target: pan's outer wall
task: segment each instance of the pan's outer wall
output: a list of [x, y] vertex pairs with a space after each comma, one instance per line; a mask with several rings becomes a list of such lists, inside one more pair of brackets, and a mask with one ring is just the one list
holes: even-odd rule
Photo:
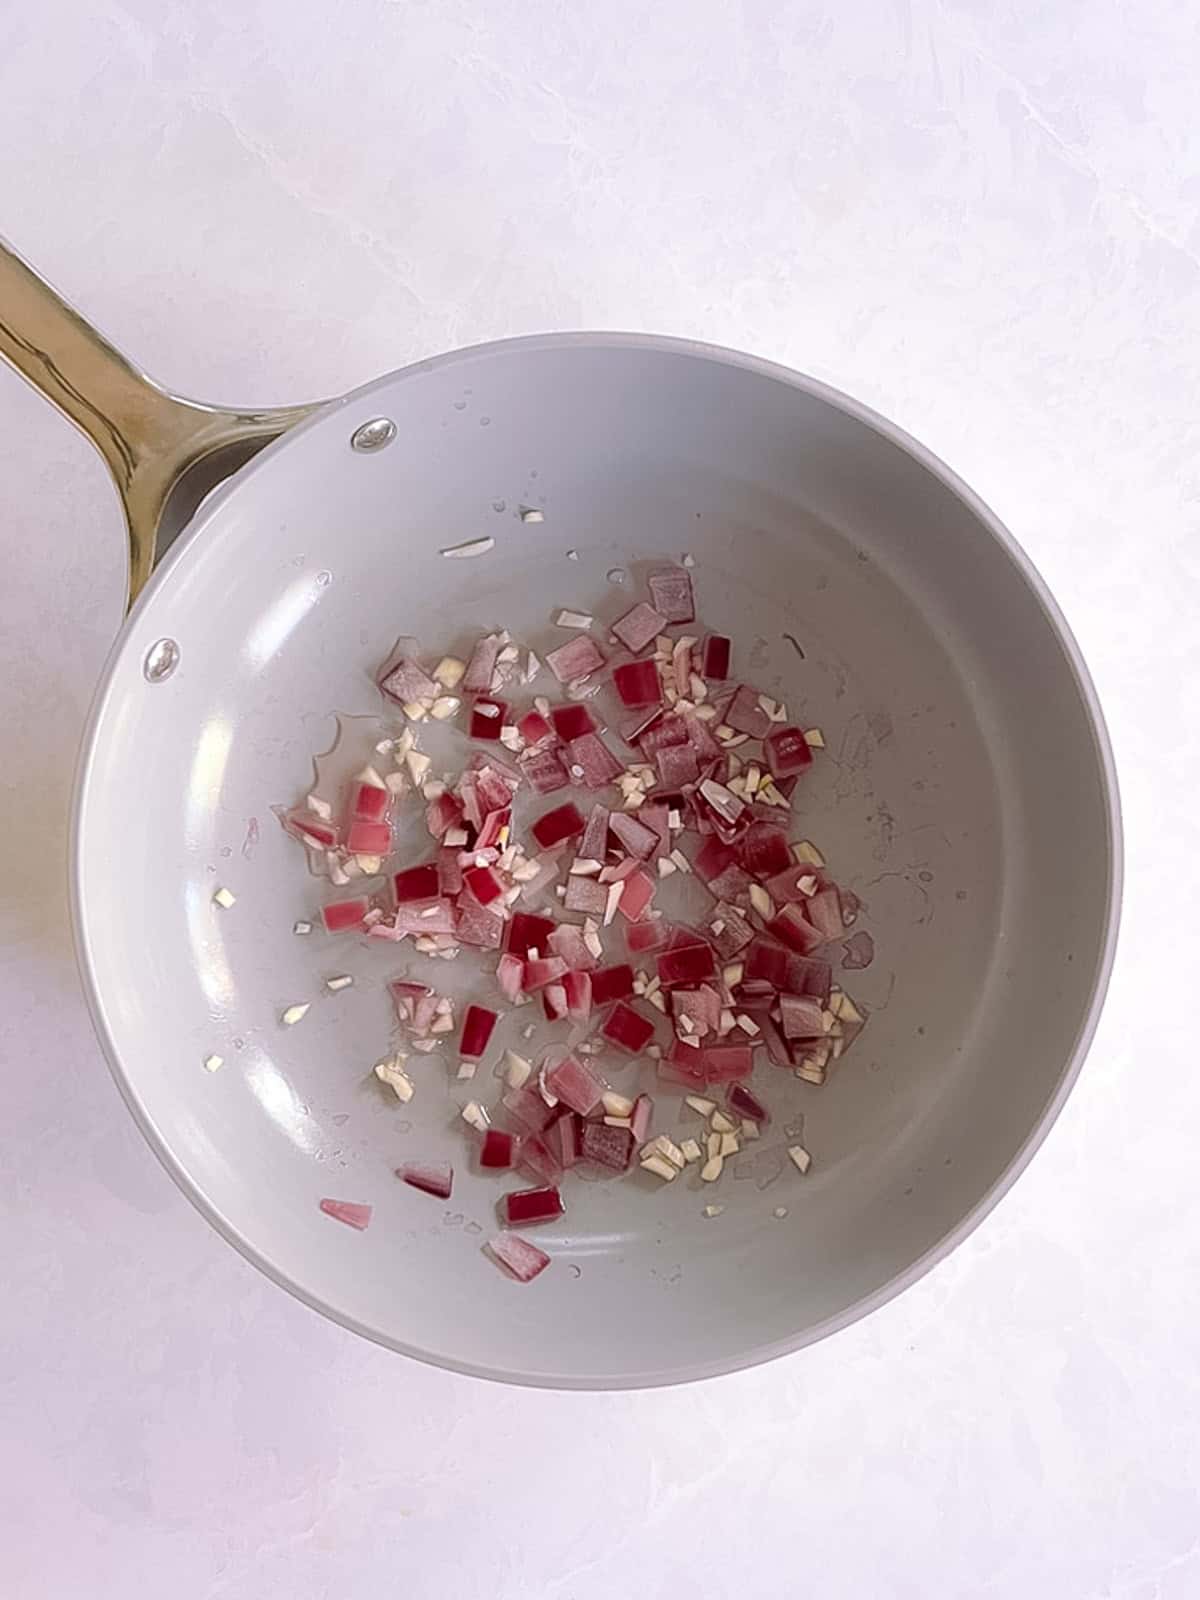
[[[1121, 851], [1115, 773], [1095, 696], [1075, 643], [1041, 581], [999, 522], [945, 467], [888, 423], [817, 383], [752, 358], [682, 342], [621, 335], [564, 335], [480, 347], [400, 372], [351, 395], [266, 451], [205, 504], [132, 614], [100, 683], [81, 759], [73, 840], [73, 904], [79, 960], [97, 1028], [121, 1090], [156, 1152], [201, 1211], [247, 1257], [317, 1310], [399, 1351], [477, 1375], [552, 1386], [625, 1387], [683, 1381], [749, 1365], [821, 1338], [895, 1295], [966, 1236], [1023, 1168], [1070, 1091], [1095, 1026], [1114, 953]], [[328, 705], [339, 706], [379, 649], [373, 591], [386, 584], [420, 597], [397, 622], [435, 647], [445, 632], [508, 619], [515, 630], [577, 592], [562, 565], [547, 572], [528, 618], [499, 615], [571, 539], [589, 568], [646, 553], [647, 527], [670, 529], [669, 551], [689, 532], [703, 594], [706, 566], [726, 573], [715, 623], [733, 627], [755, 583], [763, 604], [811, 620], [814, 595], [797, 577], [822, 564], [851, 598], [856, 560], [870, 569], [862, 606], [882, 606], [872, 638], [842, 637], [846, 660], [863, 663], [864, 703], [908, 707], [904, 639], [932, 683], [941, 652], [971, 726], [944, 736], [963, 770], [946, 774], [960, 810], [976, 796], [982, 834], [960, 852], [964, 872], [977, 861], [984, 931], [915, 933], [910, 997], [968, 949], [972, 990], [945, 997], [960, 1043], [952, 1050], [899, 1043], [916, 1018], [899, 982], [890, 1015], [872, 1021], [875, 1040], [889, 1043], [901, 1124], [855, 1148], [854, 1090], [826, 1090], [828, 1176], [810, 1191], [808, 1227], [740, 1251], [736, 1294], [714, 1296], [723, 1250], [681, 1216], [667, 1250], [688, 1263], [692, 1282], [664, 1291], [654, 1198], [638, 1192], [572, 1283], [545, 1274], [536, 1301], [491, 1272], [476, 1283], [434, 1229], [413, 1228], [392, 1287], [363, 1242], [311, 1216], [311, 1193], [336, 1192], [319, 1112], [278, 1066], [274, 1011], [289, 1000], [286, 952], [272, 953], [286, 890], [251, 904], [260, 955], [229, 961], [209, 908], [219, 818], [292, 790]], [[221, 1029], [245, 1034], [257, 1121], [229, 1084], [195, 1069], [205, 1042]], [[438, 546], [501, 529], [502, 566], [442, 562]], [[398, 420], [398, 444], [374, 459], [351, 456], [351, 430], [379, 413]], [[146, 649], [163, 634], [180, 639], [182, 662], [171, 684], [148, 687], [140, 669]], [[498, 491], [547, 506], [546, 534], [511, 519], [488, 525], [484, 507]], [[131, 814], [153, 844], [147, 859], [128, 846]], [[280, 843], [273, 835], [261, 858], [268, 873]], [[613, 1315], [623, 1298], [646, 1313]]]

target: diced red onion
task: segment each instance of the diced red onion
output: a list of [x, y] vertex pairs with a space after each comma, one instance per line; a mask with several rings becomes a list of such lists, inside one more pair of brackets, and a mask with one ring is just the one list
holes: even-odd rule
[[479, 639], [473, 650], [460, 686], [465, 693], [472, 694], [486, 693], [491, 686], [502, 641], [498, 634], [491, 634]]
[[613, 812], [609, 824], [612, 833], [626, 850], [641, 860], [647, 860], [655, 851], [659, 843], [659, 835], [636, 817], [625, 812]]
[[583, 833], [585, 825], [583, 816], [572, 802], [568, 802], [544, 814], [533, 822], [530, 829], [540, 848], [546, 850]]
[[453, 1182], [453, 1168], [447, 1163], [406, 1163], [397, 1170], [397, 1175], [407, 1184], [437, 1198], [445, 1199], [451, 1197]]
[[612, 625], [612, 632], [631, 654], [638, 655], [663, 631], [667, 620], [647, 602], [639, 602]]
[[830, 886], [820, 890], [808, 899], [805, 905], [805, 914], [818, 933], [826, 940], [834, 940], [845, 934], [840, 900], [837, 888]]
[[602, 1122], [591, 1121], [584, 1124], [582, 1132], [582, 1158], [611, 1172], [624, 1172], [631, 1166], [636, 1147], [636, 1138], [631, 1129], [606, 1125]]
[[564, 1171], [577, 1164], [581, 1156], [583, 1121], [577, 1113], [564, 1107], [558, 1107], [554, 1120], [548, 1126], [543, 1136], [543, 1142], [560, 1169]]
[[635, 1101], [631, 1119], [631, 1129], [635, 1143], [639, 1145], [647, 1138], [655, 1104], [649, 1095], [639, 1094]]
[[501, 1265], [522, 1283], [532, 1282], [550, 1263], [550, 1257], [534, 1245], [514, 1234], [502, 1233], [489, 1241], [488, 1248]]
[[535, 1087], [525, 1086], [506, 1092], [502, 1098], [502, 1103], [509, 1114], [525, 1134], [536, 1134], [541, 1132], [553, 1118], [554, 1111]]
[[620, 1049], [634, 1055], [642, 1052], [655, 1033], [655, 1025], [622, 1001], [616, 1004], [606, 1019], [601, 1031], [604, 1037]]
[[564, 904], [565, 909], [591, 915], [603, 916], [607, 905], [607, 889], [594, 878], [579, 876], [570, 876], [567, 881]]
[[545, 947], [550, 936], [558, 926], [552, 919], [527, 912], [515, 912], [509, 922], [505, 942], [505, 949], [517, 956], [527, 956], [531, 948], [541, 949]]
[[693, 621], [695, 614], [692, 582], [689, 573], [684, 569], [672, 567], [652, 571], [648, 576], [647, 582], [654, 608], [670, 623], [685, 623]]
[[594, 970], [591, 974], [593, 1004], [602, 1005], [632, 996], [634, 980], [632, 967], [627, 964], [617, 964]]
[[660, 918], [651, 918], [628, 926], [625, 931], [626, 946], [631, 954], [642, 954], [660, 949], [667, 939], [667, 924]]
[[695, 782], [699, 775], [699, 761], [696, 752], [688, 742], [680, 745], [663, 746], [654, 752], [654, 760], [660, 782], [665, 788], [674, 789]]
[[[548, 947], [558, 956], [562, 957], [570, 970], [580, 973], [590, 973], [597, 965], [597, 959], [585, 940], [582, 930], [573, 924], [565, 923], [554, 927], [547, 937]], [[570, 988], [568, 984], [568, 1001], [570, 1005]]]
[[743, 869], [761, 881], [795, 866], [786, 832], [781, 828], [765, 822], [756, 822], [749, 827], [738, 842], [738, 857]]
[[438, 873], [439, 892], [442, 897], [454, 897], [463, 889], [463, 872], [458, 849], [444, 847], [438, 851], [437, 869]]
[[587, 1021], [590, 1016], [592, 1008], [592, 987], [590, 974], [586, 971], [572, 969], [566, 972], [562, 980], [566, 998], [568, 1016], [574, 1021]]
[[474, 703], [471, 710], [469, 733], [471, 738], [490, 741], [499, 741], [501, 731], [507, 720], [508, 707], [507, 702], [489, 697], [479, 697]]
[[[601, 788], [612, 782], [625, 769], [599, 736], [593, 733], [585, 735], [572, 741], [567, 747], [567, 759], [568, 769], [587, 788]], [[582, 777], [575, 773], [576, 768], [581, 769]]]
[[350, 802], [350, 814], [353, 819], [371, 822], [383, 822], [387, 817], [390, 809], [391, 795], [387, 789], [367, 782], [358, 781], [352, 786]]
[[728, 1091], [727, 1104], [739, 1117], [748, 1118], [764, 1127], [770, 1120], [770, 1112], [750, 1089], [740, 1082], [732, 1082]]
[[327, 931], [331, 933], [344, 931], [360, 927], [370, 907], [369, 899], [365, 896], [361, 896], [330, 903], [323, 907], [321, 912], [322, 920]]
[[658, 671], [654, 661], [648, 659], [618, 665], [613, 672], [613, 684], [623, 705], [630, 708], [637, 708], [660, 705], [662, 699], [662, 691]]
[[489, 906], [504, 893], [504, 885], [490, 867], [476, 867], [464, 871], [464, 883], [467, 890], [481, 906]]
[[785, 727], [770, 733], [764, 740], [764, 755], [772, 776], [777, 779], [791, 776], [798, 773], [810, 765], [812, 761], [812, 752], [802, 730], [794, 727]]
[[702, 674], [707, 679], [724, 680], [729, 677], [732, 649], [732, 641], [726, 636], [711, 634], [705, 639], [702, 661]]
[[401, 705], [416, 703], [424, 699], [435, 699], [439, 692], [439, 685], [420, 666], [415, 659], [403, 656], [380, 679], [379, 686], [386, 695]]
[[513, 1192], [505, 1195], [502, 1203], [505, 1221], [510, 1225], [529, 1225], [553, 1220], [562, 1215], [565, 1210], [559, 1190], [554, 1186]]
[[468, 899], [459, 901], [455, 918], [453, 931], [461, 942], [477, 947], [489, 949], [500, 949], [505, 925], [503, 916]]
[[783, 906], [767, 927], [767, 932], [782, 943], [803, 955], [807, 955], [824, 944], [825, 938], [810, 924], [800, 904], [788, 904]]
[[619, 903], [619, 911], [626, 921], [631, 923], [639, 921], [645, 914], [656, 893], [656, 883], [644, 870], [635, 870], [626, 878]]
[[542, 795], [549, 794], [569, 785], [571, 779], [560, 753], [555, 749], [551, 748], [524, 754], [520, 759], [521, 770], [536, 793]]
[[469, 1004], [465, 1012], [460, 1041], [460, 1054], [467, 1060], [478, 1060], [485, 1052], [498, 1019], [498, 1013], [474, 1004]]
[[811, 997], [784, 993], [780, 995], [779, 1002], [781, 1028], [786, 1039], [821, 1037], [826, 1032], [821, 1001]]
[[737, 688], [722, 716], [723, 722], [737, 731], [758, 739], [765, 739], [771, 728], [770, 718], [760, 703], [759, 691], [744, 684]]
[[714, 952], [708, 943], [698, 943], [687, 947], [666, 950], [657, 956], [657, 974], [663, 986], [696, 985], [712, 980], [716, 972]]
[[546, 985], [541, 991], [544, 1015], [548, 1021], [558, 1021], [567, 1017], [567, 1001], [565, 984], [559, 980]]
[[452, 933], [457, 932], [457, 915], [455, 906], [447, 900], [435, 899], [434, 900], [406, 903], [398, 906], [393, 921], [393, 928], [397, 934], [409, 934], [417, 936]]
[[552, 737], [553, 731], [548, 721], [535, 710], [527, 713], [517, 722], [517, 729], [523, 740], [530, 746], [536, 746], [543, 740]]
[[545, 659], [557, 679], [563, 683], [571, 683], [592, 673], [604, 665], [605, 658], [593, 639], [585, 635], [581, 635], [548, 652]]
[[371, 1221], [373, 1209], [371, 1205], [326, 1198], [322, 1198], [319, 1202], [320, 1210], [331, 1217], [360, 1231], [365, 1230]]
[[493, 1169], [508, 1169], [514, 1165], [518, 1147], [518, 1139], [511, 1133], [500, 1129], [489, 1127], [484, 1133], [480, 1150], [479, 1160], [481, 1167]]
[[282, 820], [285, 830], [303, 841], [309, 841], [325, 849], [336, 849], [340, 840], [339, 828], [330, 821], [320, 817], [307, 806], [298, 806], [290, 809], [283, 816]]
[[584, 703], [575, 703], [551, 707], [550, 716], [555, 734], [565, 743], [597, 730], [597, 724], [589, 709]]
[[440, 892], [440, 886], [437, 863], [429, 863], [424, 865], [403, 870], [395, 874], [392, 881], [394, 898], [398, 906], [415, 902], [436, 900]]
[[600, 1102], [604, 1089], [603, 1081], [574, 1055], [569, 1054], [546, 1073], [546, 1083], [551, 1092], [566, 1105], [583, 1116], [587, 1116]]
[[722, 1083], [749, 1076], [752, 1070], [753, 1059], [751, 1046], [743, 1044], [723, 1044], [702, 1047], [700, 1052], [707, 1081], [711, 1083]]
[[526, 993], [532, 993], [544, 988], [547, 984], [559, 982], [567, 970], [566, 962], [557, 956], [526, 960], [524, 965], [523, 988]]
[[563, 1176], [563, 1166], [558, 1154], [559, 1136], [554, 1133], [557, 1122], [552, 1120], [541, 1135], [527, 1137], [523, 1140], [518, 1158], [519, 1165], [546, 1184], [557, 1184]]

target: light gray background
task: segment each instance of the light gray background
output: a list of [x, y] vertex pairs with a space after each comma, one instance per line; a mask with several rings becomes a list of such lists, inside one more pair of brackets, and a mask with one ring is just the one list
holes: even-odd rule
[[964, 1249], [867, 1324], [772, 1368], [684, 1391], [593, 1398], [504, 1391], [409, 1365], [326, 1325], [271, 1287], [202, 1225], [140, 1142], [99, 1059], [75, 981], [65, 909], [64, 853], [71, 766], [93, 682], [120, 618], [122, 548], [114, 497], [88, 447], [6, 369], [0, 371], [0, 710], [6, 743], [0, 770], [0, 1544], [5, 1600], [169, 1594], [182, 1600], [374, 1600], [399, 1594], [493, 1600], [823, 1595], [828, 1600], [1191, 1599], [1199, 1590], [1200, 1067], [1195, 1048], [1200, 517], [1200, 149], [1196, 9], [1179, 3], [757, 3], [355, 2], [341, 9], [291, 1], [49, 0], [0, 15], [0, 229], [156, 375], [203, 398], [269, 402], [323, 395], [453, 344], [546, 327], [648, 328], [742, 346], [813, 372], [893, 416], [953, 464], [1008, 521], [1054, 587], [1090, 658], [1110, 719], [1124, 786], [1130, 865], [1123, 944], [1109, 1007], [1077, 1094], [1030, 1172]]

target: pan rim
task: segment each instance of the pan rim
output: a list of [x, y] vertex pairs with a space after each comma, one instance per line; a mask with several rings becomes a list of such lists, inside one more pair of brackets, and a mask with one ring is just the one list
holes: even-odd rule
[[[944, 1260], [976, 1229], [1012, 1188], [1050, 1132], [1078, 1079], [1098, 1025], [1109, 985], [1118, 942], [1124, 871], [1124, 849], [1118, 777], [1112, 747], [1097, 691], [1074, 633], [1040, 572], [1002, 520], [946, 463], [898, 425], [851, 396], [811, 376], [762, 357], [702, 341], [645, 333], [570, 331], [487, 341], [407, 364], [332, 401], [267, 448], [220, 486], [174, 543], [115, 636], [93, 694], [75, 768], [69, 840], [69, 904], [75, 956], [91, 1021], [117, 1087], [148, 1145], [184, 1195], [222, 1237], [273, 1282], [320, 1315], [378, 1345], [443, 1370], [523, 1387], [577, 1391], [618, 1391], [675, 1386], [745, 1370], [812, 1346], [883, 1308]], [[792, 1336], [747, 1347], [733, 1357], [619, 1374], [544, 1372], [468, 1361], [396, 1338], [345, 1313], [278, 1267], [211, 1202], [171, 1150], [122, 1065], [91, 957], [82, 895], [83, 838], [95, 752], [112, 699], [114, 674], [147, 598], [162, 588], [226, 498], [254, 472], [256, 462], [282, 451], [333, 410], [364, 400], [403, 377], [502, 352], [567, 349], [571, 347], [658, 351], [735, 367], [797, 389], [863, 425], [906, 454], [956, 496], [1000, 546], [1034, 598], [1063, 651], [1089, 723], [1103, 795], [1107, 877], [1102, 937], [1078, 1031], [1049, 1101], [996, 1180], [962, 1218], [907, 1267], [836, 1314]]]

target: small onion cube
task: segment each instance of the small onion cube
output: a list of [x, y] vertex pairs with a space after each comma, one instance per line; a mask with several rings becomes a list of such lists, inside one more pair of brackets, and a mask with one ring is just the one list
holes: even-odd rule
[[346, 847], [349, 852], [356, 855], [384, 856], [391, 852], [391, 825], [388, 821], [376, 822], [357, 819], [351, 822], [346, 839]]
[[585, 824], [583, 816], [572, 802], [568, 802], [544, 814], [531, 824], [531, 831], [540, 848], [549, 849], [584, 832]]
[[752, 1046], [740, 1044], [725, 1044], [706, 1047], [700, 1051], [707, 1082], [720, 1083], [750, 1076], [753, 1063]]
[[589, 814], [579, 846], [579, 855], [584, 858], [603, 862], [607, 852], [607, 844], [610, 816], [608, 809], [599, 804], [595, 804]]
[[[724, 722], [737, 731], [757, 739], [766, 739], [771, 727], [770, 717], [762, 705], [758, 691], [746, 685], [739, 685], [724, 713]], [[803, 740], [802, 732], [799, 737]]]
[[491, 905], [504, 891], [504, 885], [489, 866], [466, 869], [463, 875], [465, 889], [470, 892], [481, 906]]
[[577, 702], [571, 704], [551, 707], [550, 718], [553, 728], [559, 739], [566, 743], [596, 731], [597, 724], [586, 704]]
[[609, 821], [611, 832], [629, 853], [641, 860], [646, 860], [656, 851], [660, 842], [659, 834], [636, 817], [621, 812], [611, 814]]
[[625, 769], [597, 734], [590, 733], [571, 741], [567, 748], [568, 770], [579, 768], [582, 773], [581, 782], [588, 788], [600, 788], [612, 782]]
[[518, 1001], [523, 990], [524, 962], [520, 957], [510, 953], [503, 953], [499, 960], [496, 973], [498, 986], [505, 998], [512, 1004]]
[[381, 822], [387, 817], [391, 796], [390, 791], [386, 788], [362, 781], [354, 783], [351, 793], [350, 811], [354, 819], [372, 822]]
[[552, 919], [527, 912], [515, 912], [509, 922], [505, 943], [506, 950], [518, 956], [525, 957], [532, 948], [542, 949], [557, 926]]
[[743, 868], [756, 879], [765, 880], [792, 868], [794, 863], [786, 832], [770, 823], [756, 822], [748, 828], [738, 842], [738, 858]]
[[363, 896], [332, 902], [322, 908], [321, 915], [326, 931], [331, 933], [344, 931], [360, 927], [370, 907], [368, 897]]
[[498, 1013], [471, 1003], [466, 1009], [460, 1041], [460, 1053], [464, 1058], [478, 1060], [486, 1050], [498, 1018]]
[[570, 776], [560, 754], [555, 748], [525, 753], [520, 759], [521, 770], [536, 793], [543, 795], [555, 792], [570, 783]]
[[655, 1030], [654, 1023], [620, 1000], [608, 1015], [601, 1030], [604, 1037], [621, 1050], [634, 1055], [641, 1053], [653, 1037]]
[[517, 723], [517, 730], [524, 741], [529, 745], [534, 746], [551, 737], [554, 732], [547, 720], [538, 711], [534, 710], [525, 714]]
[[613, 684], [623, 705], [630, 708], [636, 708], [659, 705], [662, 700], [662, 691], [657, 667], [652, 659], [620, 664], [613, 670]]
[[559, 1189], [548, 1187], [516, 1191], [505, 1196], [502, 1203], [505, 1221], [511, 1225], [529, 1225], [553, 1220], [562, 1215], [565, 1210]]
[[396, 1173], [407, 1184], [437, 1198], [445, 1199], [451, 1196], [453, 1184], [453, 1168], [447, 1163], [415, 1163], [405, 1163]]
[[845, 932], [840, 898], [837, 889], [831, 885], [818, 891], [807, 900], [804, 907], [806, 916], [818, 933], [826, 940], [839, 939]]
[[583, 1125], [581, 1148], [582, 1158], [612, 1172], [624, 1172], [630, 1168], [638, 1142], [631, 1128], [612, 1126], [602, 1122], [590, 1121]]
[[603, 916], [606, 910], [608, 894], [607, 888], [595, 878], [582, 876], [570, 876], [567, 882], [564, 903], [565, 909], [590, 915]]
[[637, 870], [630, 874], [624, 881], [618, 909], [627, 922], [637, 922], [643, 917], [656, 893], [656, 883], [645, 871]]
[[562, 980], [566, 998], [568, 1016], [573, 1021], [587, 1021], [593, 1008], [591, 975], [586, 971], [572, 969], [565, 973]]
[[403, 870], [395, 874], [392, 881], [394, 897], [397, 905], [436, 900], [440, 893], [439, 869], [436, 863], [429, 863], [424, 865]]
[[571, 683], [590, 674], [605, 664], [605, 658], [593, 639], [584, 634], [547, 653], [546, 661], [557, 679], [563, 683]]
[[654, 1103], [651, 1097], [645, 1094], [640, 1094], [635, 1101], [631, 1118], [631, 1132], [636, 1143], [640, 1144], [646, 1139], [653, 1114]]
[[566, 961], [557, 956], [524, 961], [523, 988], [526, 993], [532, 993], [544, 988], [548, 984], [559, 982], [567, 971]]
[[801, 729], [793, 727], [786, 727], [770, 733], [764, 740], [764, 751], [767, 764], [772, 776], [777, 779], [789, 777], [802, 771], [812, 763], [812, 750]]
[[547, 984], [541, 991], [543, 1008], [543, 1012], [547, 1020], [552, 1022], [562, 1020], [567, 1017], [567, 1002], [565, 985], [559, 980]]
[[516, 1136], [504, 1130], [488, 1127], [484, 1133], [479, 1156], [479, 1163], [481, 1167], [492, 1169], [509, 1169], [515, 1164], [518, 1142]]
[[652, 605], [668, 623], [686, 623], [694, 620], [695, 612], [692, 582], [689, 574], [685, 569], [672, 567], [659, 569], [650, 573], [647, 580]]
[[634, 991], [634, 978], [632, 966], [626, 964], [618, 964], [591, 972], [592, 999], [597, 1006], [630, 997]]
[[503, 939], [505, 924], [503, 916], [489, 908], [480, 906], [474, 900], [464, 899], [459, 902], [454, 919], [453, 932], [461, 942], [484, 949], [499, 949]]
[[660, 747], [653, 755], [661, 786], [666, 789], [673, 790], [696, 782], [700, 768], [697, 753], [690, 744]]
[[[569, 970], [579, 973], [591, 973], [597, 964], [597, 959], [589, 946], [581, 929], [571, 923], [564, 923], [553, 928], [547, 940], [550, 949], [565, 961]], [[568, 1001], [570, 1006], [570, 988], [568, 984]]]
[[550, 1257], [534, 1245], [514, 1234], [504, 1232], [489, 1241], [488, 1249], [500, 1264], [520, 1282], [527, 1283], [536, 1278], [550, 1263]]
[[713, 949], [705, 942], [698, 942], [689, 946], [670, 949], [662, 952], [657, 959], [657, 974], [664, 986], [697, 985], [707, 982], [716, 976], [716, 964]]
[[498, 634], [491, 634], [480, 639], [475, 646], [461, 682], [462, 689], [469, 694], [485, 693], [490, 689], [502, 641]]
[[702, 670], [704, 678], [725, 681], [729, 676], [732, 651], [732, 640], [725, 636], [709, 634], [705, 640], [702, 661]]
[[739, 1118], [748, 1118], [760, 1126], [766, 1125], [770, 1120], [770, 1112], [750, 1089], [740, 1082], [732, 1082], [727, 1093], [727, 1103], [732, 1111], [736, 1112]]
[[464, 878], [459, 849], [451, 847], [444, 847], [438, 851], [437, 870], [440, 896], [453, 897], [461, 892], [464, 882]]
[[807, 955], [827, 941], [812, 925], [799, 904], [788, 904], [783, 906], [774, 918], [768, 923], [766, 931], [773, 937], [802, 955]]
[[283, 818], [283, 827], [292, 835], [324, 849], [333, 849], [337, 847], [340, 837], [339, 830], [332, 822], [320, 817], [306, 806], [297, 806], [288, 811]]
[[322, 1198], [319, 1202], [320, 1210], [329, 1216], [360, 1231], [365, 1230], [371, 1221], [373, 1209], [371, 1205], [326, 1198]]
[[586, 1117], [600, 1104], [604, 1084], [589, 1068], [574, 1055], [568, 1055], [545, 1075], [546, 1084], [551, 1093], [571, 1109]]
[[440, 691], [437, 682], [426, 673], [414, 659], [402, 656], [380, 681], [379, 687], [388, 697], [402, 705], [414, 705], [425, 699], [434, 700]]
[[647, 602], [639, 602], [612, 625], [612, 633], [631, 654], [638, 655], [660, 634], [668, 621]]
[[469, 728], [470, 737], [481, 740], [498, 741], [507, 717], [508, 703], [497, 698], [477, 698], [472, 707]]

